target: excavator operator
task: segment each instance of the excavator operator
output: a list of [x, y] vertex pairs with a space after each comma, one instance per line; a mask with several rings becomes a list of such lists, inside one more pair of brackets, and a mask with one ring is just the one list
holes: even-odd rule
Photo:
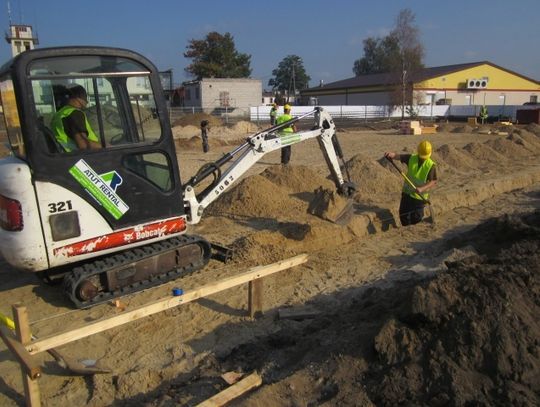
[[67, 153], [78, 149], [83, 150], [100, 149], [101, 147], [98, 137], [92, 129], [83, 110], [87, 106], [88, 102], [87, 93], [83, 86], [77, 85], [68, 90], [69, 94], [67, 104], [58, 110], [53, 117], [51, 124], [55, 137], [58, 142]]

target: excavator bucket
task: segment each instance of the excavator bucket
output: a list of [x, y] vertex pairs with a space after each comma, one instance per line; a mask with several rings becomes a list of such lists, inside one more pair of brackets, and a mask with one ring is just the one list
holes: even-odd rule
[[354, 212], [353, 200], [349, 198], [344, 198], [334, 191], [333, 191], [319, 187], [315, 192], [314, 197], [311, 201], [308, 208], [308, 213], [337, 224], [342, 225], [348, 224], [351, 219]]

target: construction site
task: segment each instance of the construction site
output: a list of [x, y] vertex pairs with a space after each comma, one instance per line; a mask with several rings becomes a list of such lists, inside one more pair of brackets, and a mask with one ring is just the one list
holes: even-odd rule
[[[316, 140], [293, 145], [291, 163], [280, 165], [280, 151], [271, 152], [252, 167], [239, 182], [209, 206], [201, 221], [188, 232], [233, 250], [227, 262], [211, 259], [204, 268], [166, 283], [84, 309], [74, 309], [58, 286], [50, 286], [31, 273], [21, 273], [3, 261], [0, 270], [0, 312], [12, 316], [12, 306], [23, 307], [33, 339], [52, 338], [62, 332], [73, 336], [55, 349], [65, 358], [104, 368], [97, 374], [75, 374], [45, 352], [32, 356], [41, 369], [34, 379], [39, 385], [38, 399], [46, 406], [82, 405], [95, 406], [179, 406], [214, 405], [249, 406], [391, 406], [504, 405], [535, 406], [540, 404], [540, 286], [539, 281], [540, 211], [540, 125], [466, 125], [461, 123], [439, 123], [433, 135], [403, 134], [398, 125], [363, 128], [336, 128], [345, 157], [342, 168], [356, 185], [350, 218], [338, 224], [308, 211], [319, 191], [334, 189]], [[398, 212], [403, 179], [383, 156], [384, 152], [413, 153], [422, 139], [432, 142], [439, 183], [431, 193], [431, 216], [414, 226], [401, 227]], [[191, 122], [177, 123], [172, 130], [182, 179], [188, 179], [203, 165], [217, 160], [260, 129], [246, 121], [227, 128], [216, 122], [209, 130], [210, 152], [202, 154], [198, 117]], [[0, 406], [30, 404], [23, 365], [6, 345], [0, 343]], [[193, 294], [194, 300], [153, 313], [75, 340], [75, 332], [91, 325], [96, 326], [169, 298], [177, 299]], [[260, 279], [254, 310], [252, 285], [223, 283], [255, 268], [294, 259], [304, 256], [297, 264]], [[214, 294], [204, 296], [202, 287], [212, 287]], [[237, 385], [235, 397], [223, 394]], [[39, 349], [26, 346], [30, 354]]]

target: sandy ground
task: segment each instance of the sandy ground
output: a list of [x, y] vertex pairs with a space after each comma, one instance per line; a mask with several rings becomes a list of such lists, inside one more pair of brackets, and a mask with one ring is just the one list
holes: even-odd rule
[[[79, 359], [97, 359], [114, 372], [85, 378], [72, 376], [43, 354], [44, 376], [39, 380], [43, 405], [143, 405], [154, 406], [195, 405], [228, 386], [219, 376], [229, 370], [245, 374], [255, 370], [263, 375], [263, 386], [233, 404], [249, 406], [394, 405], [401, 403], [413, 405], [493, 405], [496, 399], [503, 405], [538, 405], [540, 396], [539, 369], [538, 272], [532, 242], [513, 249], [520, 261], [495, 249], [525, 237], [535, 242], [538, 220], [532, 214], [540, 208], [540, 134], [539, 127], [519, 128], [507, 134], [474, 133], [454, 126], [429, 137], [435, 147], [434, 158], [439, 167], [439, 185], [432, 195], [435, 224], [426, 222], [403, 229], [396, 220], [402, 179], [381, 158], [384, 151], [413, 151], [421, 138], [396, 134], [391, 130], [378, 131], [342, 130], [338, 132], [352, 180], [358, 185], [353, 218], [346, 227], [332, 224], [305, 212], [317, 186], [331, 187], [326, 166], [315, 140], [293, 146], [291, 165], [287, 169], [279, 165], [279, 151], [264, 157], [232, 191], [210, 206], [202, 222], [190, 232], [236, 249], [235, 259], [226, 265], [213, 260], [203, 271], [121, 300], [129, 309], [169, 295], [173, 286], [191, 289], [250, 268], [302, 253], [309, 253], [308, 263], [264, 280], [264, 316], [253, 321], [246, 316], [247, 287], [239, 287], [108, 331], [62, 347], [61, 352]], [[42, 337], [123, 312], [108, 304], [85, 310], [72, 310], [57, 287], [49, 287], [32, 275], [17, 273], [4, 263], [0, 271], [0, 311], [10, 314], [10, 305], [19, 302], [28, 308], [34, 335]], [[204, 155], [195, 134], [176, 133], [182, 179], [192, 176], [200, 166], [231, 150], [230, 142], [246, 137], [242, 130], [220, 136], [218, 127], [211, 129], [211, 151]], [[0, 344], [0, 406], [24, 405], [20, 369], [4, 346]], [[277, 319], [278, 309], [306, 307], [316, 311], [317, 317], [299, 321]], [[478, 273], [488, 267], [493, 276], [518, 273], [504, 283]], [[515, 305], [507, 293], [520, 293], [521, 303]], [[493, 265], [517, 264], [516, 269], [493, 269]], [[500, 319], [498, 326], [480, 323], [489, 318]], [[477, 298], [493, 298], [493, 303], [475, 302]], [[512, 221], [492, 221], [508, 215]], [[458, 280], [465, 273], [471, 280]]]

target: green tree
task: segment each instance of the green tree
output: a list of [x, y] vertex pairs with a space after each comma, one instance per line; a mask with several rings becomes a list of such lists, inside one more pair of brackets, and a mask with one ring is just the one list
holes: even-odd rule
[[183, 54], [184, 57], [192, 59], [192, 63], [184, 69], [187, 73], [199, 80], [204, 77], [227, 78], [242, 78], [249, 77], [251, 73], [250, 63], [251, 55], [240, 53], [236, 50], [233, 36], [228, 32], [223, 35], [217, 32], [209, 32], [204, 40], [200, 40], [192, 39], [187, 46], [187, 51]]
[[411, 108], [413, 104], [413, 91], [412, 86], [415, 75], [423, 68], [424, 48], [419, 38], [419, 29], [415, 23], [415, 14], [409, 9], [404, 9], [399, 12], [395, 22], [395, 26], [389, 34], [383, 38], [374, 38], [370, 37], [364, 40], [364, 56], [354, 62], [353, 71], [357, 77], [364, 74], [389, 73], [388, 80], [389, 84], [397, 85], [395, 93], [392, 97], [392, 104], [401, 106], [403, 119], [407, 105]]
[[302, 58], [296, 55], [288, 55], [279, 63], [277, 68], [272, 71], [273, 78], [269, 80], [268, 84], [274, 90], [280, 91], [280, 93], [285, 93], [288, 95], [295, 95], [296, 90], [306, 89], [309, 86], [310, 76], [308, 76], [304, 67]]
[[396, 36], [389, 35], [383, 38], [376, 38], [370, 37], [364, 40], [364, 56], [354, 62], [353, 71], [356, 76], [379, 73], [387, 73], [393, 70], [397, 63], [396, 60], [399, 54], [398, 43]]

